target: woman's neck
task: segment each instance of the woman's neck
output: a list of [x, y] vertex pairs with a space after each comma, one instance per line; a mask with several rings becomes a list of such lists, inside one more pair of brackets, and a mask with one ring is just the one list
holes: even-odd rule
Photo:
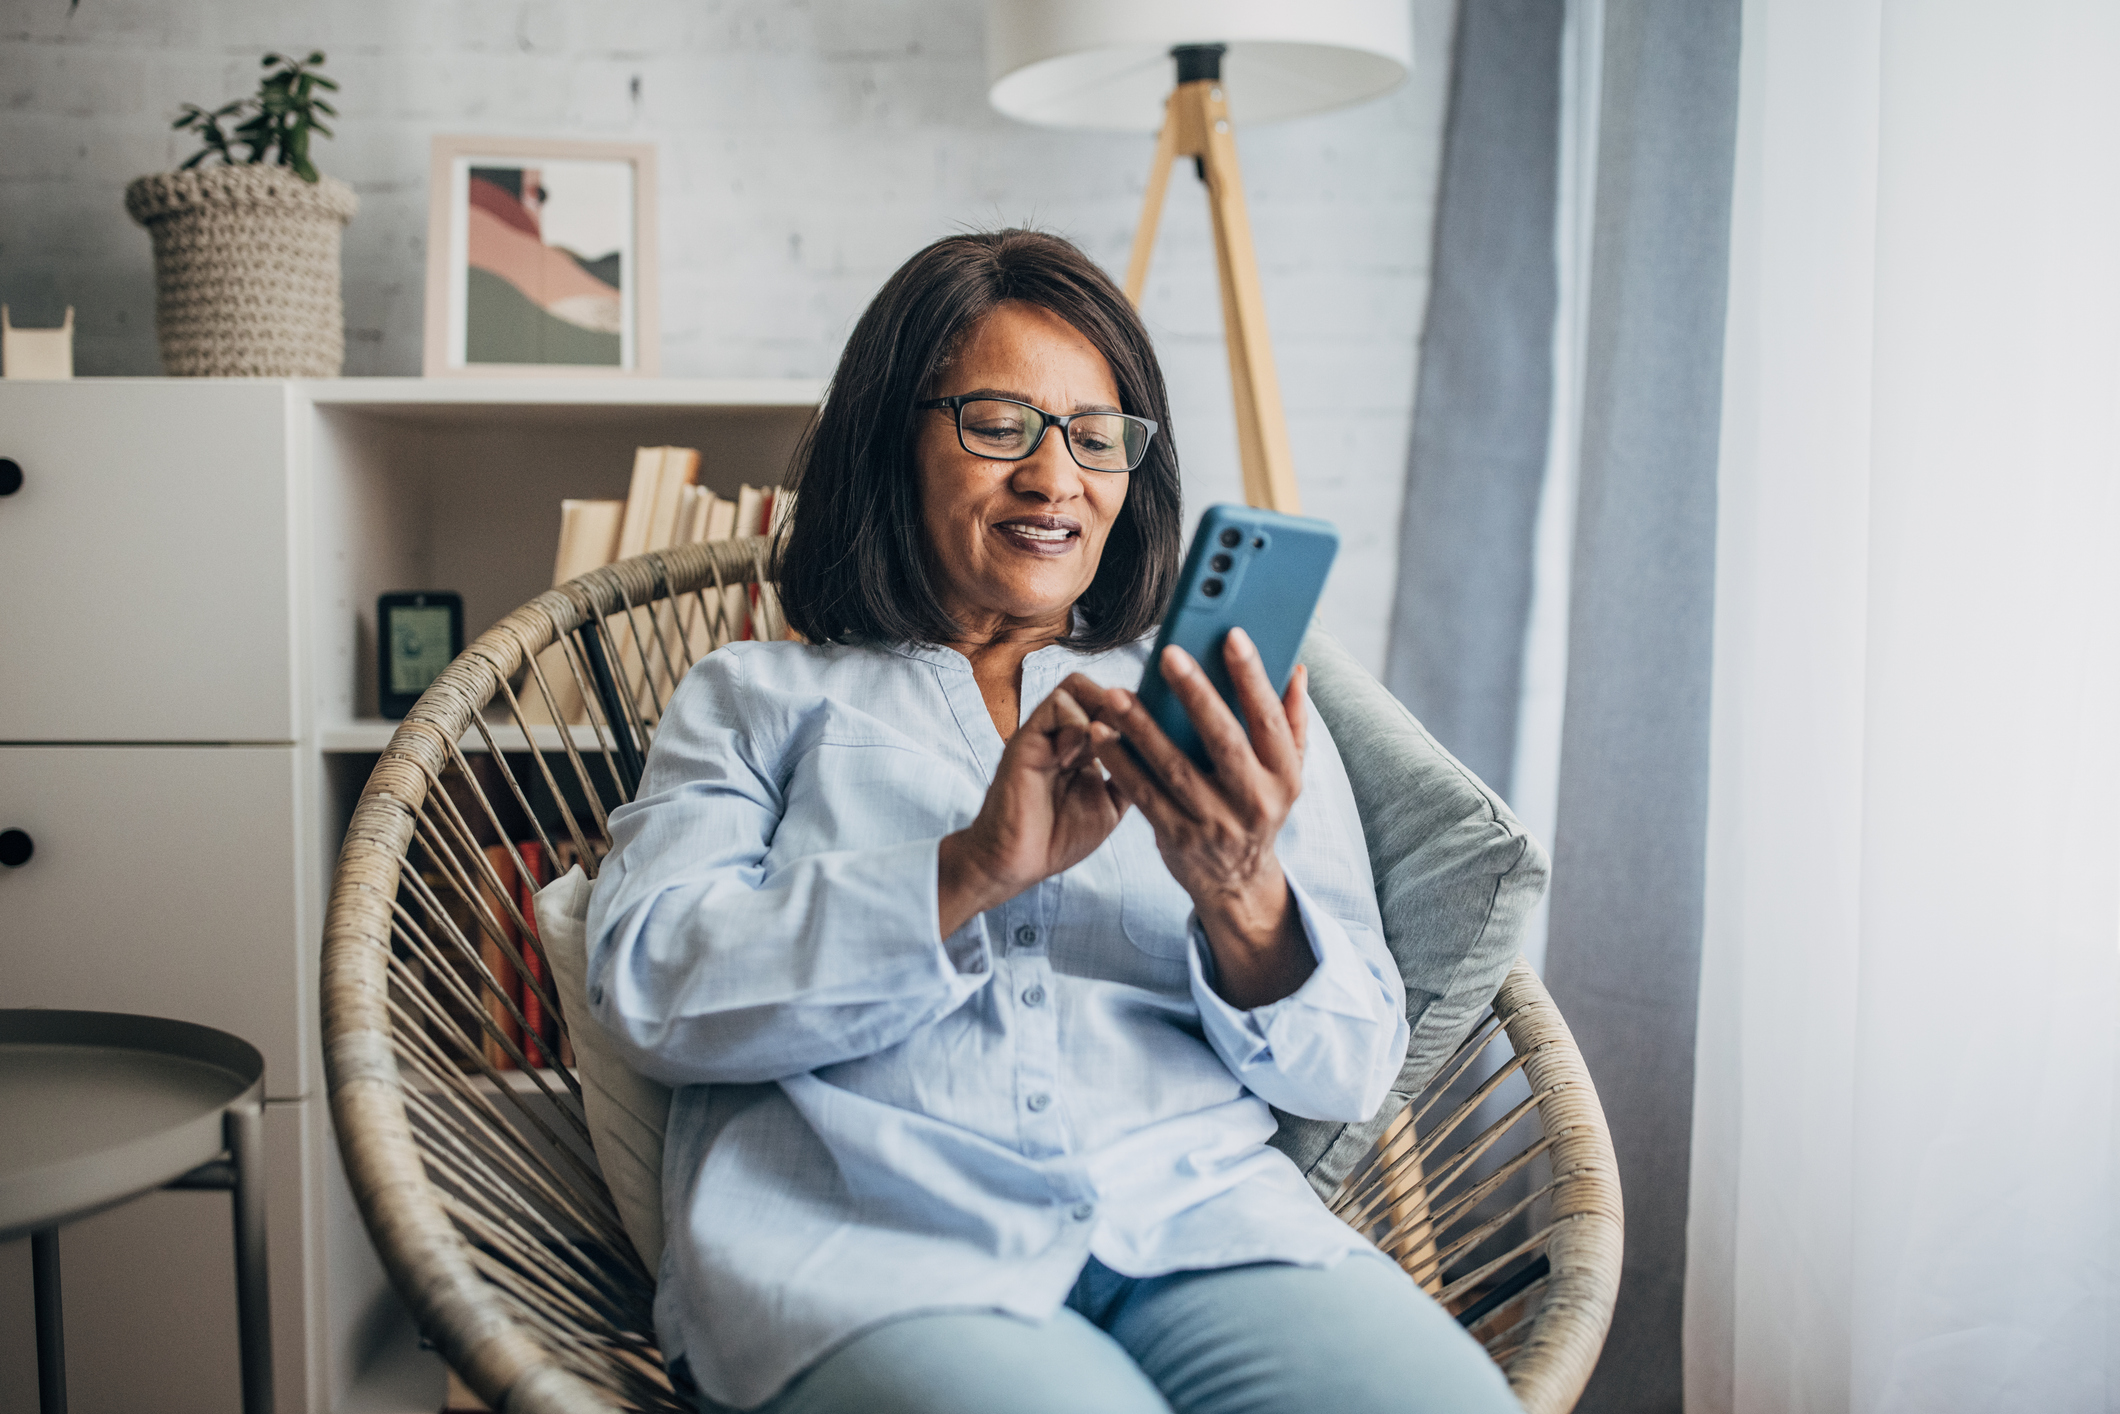
[[1021, 664], [1030, 654], [1063, 638], [1071, 625], [1071, 611], [1044, 622], [1001, 620], [979, 626], [980, 631], [948, 644], [970, 662], [990, 716], [1004, 742], [1012, 736], [1021, 717]]

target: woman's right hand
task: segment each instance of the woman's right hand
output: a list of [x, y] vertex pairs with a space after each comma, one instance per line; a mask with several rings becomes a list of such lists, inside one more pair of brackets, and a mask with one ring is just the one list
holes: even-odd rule
[[1089, 855], [1117, 826], [1127, 806], [1097, 763], [1095, 751], [1118, 737], [1112, 727], [1094, 720], [1065, 689], [1055, 690], [1011, 736], [974, 824], [941, 840], [938, 875], [941, 934], [948, 937], [979, 913], [1003, 903], [1046, 878], [1066, 870]]

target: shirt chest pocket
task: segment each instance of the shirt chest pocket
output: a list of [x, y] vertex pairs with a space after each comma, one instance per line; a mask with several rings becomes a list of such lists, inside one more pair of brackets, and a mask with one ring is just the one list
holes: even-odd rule
[[1115, 861], [1120, 881], [1122, 929], [1138, 950], [1161, 959], [1183, 958], [1189, 945], [1188, 924], [1193, 907], [1191, 898], [1171, 875], [1157, 848], [1152, 828], [1138, 810], [1130, 810], [1107, 843]]

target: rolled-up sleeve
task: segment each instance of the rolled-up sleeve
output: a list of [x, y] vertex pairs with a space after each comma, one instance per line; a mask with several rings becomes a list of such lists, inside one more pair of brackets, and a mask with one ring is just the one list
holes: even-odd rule
[[1272, 1105], [1306, 1119], [1364, 1121], [1379, 1109], [1404, 1058], [1409, 1038], [1401, 978], [1381, 940], [1363, 921], [1340, 919], [1320, 906], [1291, 874], [1289, 886], [1317, 966], [1303, 984], [1286, 998], [1248, 1010], [1233, 1007], [1215, 991], [1214, 961], [1204, 932], [1194, 919], [1189, 959], [1192, 992], [1210, 1045], [1241, 1083]]
[[778, 715], [770, 695], [746, 691], [741, 654], [724, 652], [705, 659], [684, 684], [659, 730], [639, 797], [610, 816], [613, 849], [598, 880], [588, 919], [590, 1000], [597, 1019], [640, 1071], [668, 1084], [768, 1081], [876, 1053], [956, 1008], [989, 980], [992, 968], [984, 921], [978, 918], [945, 939], [940, 933], [937, 890], [939, 836], [822, 852], [770, 865], [771, 844], [781, 819], [787, 757], [801, 746], [801, 724]]

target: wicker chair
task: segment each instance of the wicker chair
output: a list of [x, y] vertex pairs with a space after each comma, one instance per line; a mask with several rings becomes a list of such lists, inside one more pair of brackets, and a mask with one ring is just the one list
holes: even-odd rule
[[[494, 979], [495, 954], [533, 978], [542, 962], [518, 901], [497, 876], [486, 843], [537, 836], [548, 854], [568, 839], [592, 874], [605, 817], [636, 787], [649, 737], [669, 690], [699, 652], [722, 640], [747, 591], [772, 615], [763, 541], [749, 539], [654, 552], [592, 573], [530, 601], [480, 637], [428, 688], [381, 756], [356, 807], [330, 893], [322, 973], [323, 1034], [332, 1110], [350, 1184], [384, 1264], [425, 1334], [478, 1395], [506, 1414], [685, 1409], [666, 1376], [651, 1323], [654, 1277], [636, 1254], [596, 1164], [578, 1076], [560, 1066], [538, 1069], [509, 1034], [523, 1012]], [[1534, 974], [1519, 959], [1481, 1022], [1339, 1189], [1333, 1209], [1392, 1255], [1480, 1338], [1532, 1414], [1557, 1414], [1572, 1407], [1598, 1357], [1618, 1285], [1622, 1224], [1615, 1162], [1596, 1093], [1566, 1025]], [[555, 989], [533, 980], [528, 995], [557, 1016]], [[589, 723], [557, 729], [578, 693]], [[466, 754], [459, 743], [474, 731], [486, 749]]]

